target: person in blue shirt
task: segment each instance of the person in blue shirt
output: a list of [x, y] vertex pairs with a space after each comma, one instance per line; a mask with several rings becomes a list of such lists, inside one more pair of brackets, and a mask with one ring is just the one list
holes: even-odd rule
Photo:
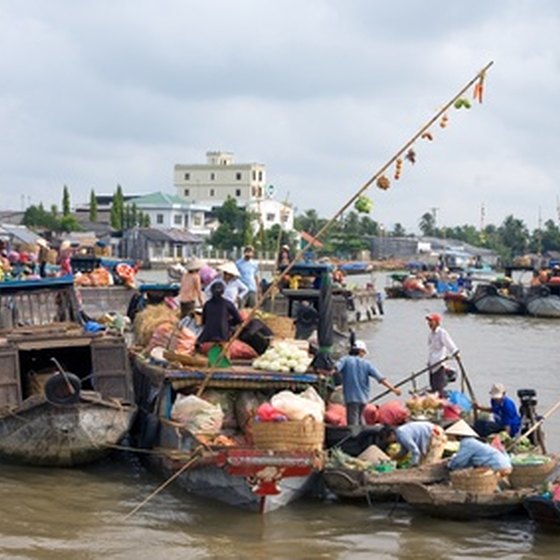
[[253, 259], [254, 254], [254, 250], [252, 246], [246, 246], [243, 253], [243, 257], [239, 259], [235, 263], [239, 272], [241, 282], [249, 289], [241, 303], [241, 307], [255, 307], [258, 295], [258, 290], [260, 285], [259, 274], [259, 266], [257, 261]]
[[379, 437], [381, 447], [385, 449], [392, 443], [399, 443], [401, 448], [400, 452], [392, 458], [398, 461], [410, 454], [410, 462], [411, 466], [416, 466], [422, 464], [431, 464], [439, 460], [443, 455], [446, 438], [441, 427], [428, 421], [412, 421], [395, 428], [391, 426], [384, 426]]
[[365, 344], [362, 340], [356, 340], [354, 344], [350, 350], [349, 355], [342, 358], [336, 363], [336, 370], [341, 376], [344, 400], [346, 405], [347, 421], [347, 425], [363, 425], [362, 415], [370, 395], [370, 378], [374, 379], [386, 387], [399, 397], [401, 393], [399, 388], [394, 387], [375, 367], [372, 363], [365, 359], [367, 352], [367, 348]]
[[475, 423], [475, 429], [483, 438], [491, 434], [505, 431], [512, 437], [518, 436], [521, 426], [521, 418], [515, 402], [511, 398], [506, 395], [506, 390], [504, 384], [497, 383], [492, 386], [490, 391], [491, 403], [491, 407], [483, 407], [476, 403], [472, 404], [478, 411], [491, 412], [493, 416], [493, 420], [478, 420]]
[[505, 476], [511, 473], [512, 469], [511, 461], [507, 453], [500, 451], [492, 446], [477, 439], [480, 435], [475, 431], [463, 420], [460, 420], [444, 431], [448, 437], [455, 437], [460, 440], [459, 448], [456, 454], [449, 460], [448, 465], [449, 470], [455, 470], [473, 467], [487, 467]]

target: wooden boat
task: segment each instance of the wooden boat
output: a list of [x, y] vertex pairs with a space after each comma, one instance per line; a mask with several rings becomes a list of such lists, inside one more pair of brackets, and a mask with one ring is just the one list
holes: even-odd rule
[[[237, 432], [231, 438], [235, 443], [228, 446], [210, 443], [201, 443], [201, 438], [171, 419], [171, 408], [177, 393], [181, 391], [192, 392], [203, 383], [209, 371], [204, 368], [179, 367], [147, 359], [139, 352], [131, 350], [134, 384], [140, 416], [133, 431], [133, 440], [137, 446], [159, 452], [147, 460], [167, 477], [175, 475], [178, 485], [194, 495], [223, 502], [229, 505], [256, 512], [266, 513], [288, 504], [302, 495], [311, 487], [323, 466], [323, 455], [318, 449], [276, 448], [258, 448]], [[270, 394], [283, 388], [300, 389], [318, 385], [321, 379], [314, 374], [275, 373], [255, 370], [249, 366], [235, 366], [225, 369], [214, 370], [206, 387], [220, 391], [230, 391], [237, 395], [242, 391], [252, 390]], [[322, 433], [318, 446], [322, 449], [323, 439]]]
[[433, 484], [429, 485], [415, 482], [407, 482], [400, 487], [400, 493], [406, 502], [414, 508], [424, 512], [432, 516], [447, 519], [460, 519], [458, 520], [498, 517], [523, 510], [524, 499], [535, 491], [530, 488], [497, 491], [491, 494], [474, 493], [456, 489], [449, 484]]
[[475, 311], [471, 295], [464, 292], [446, 292], [443, 297], [447, 310], [452, 313], [467, 313]]
[[92, 462], [106, 455], [127, 433], [136, 411], [132, 395], [131, 373], [124, 339], [118, 335], [86, 332], [81, 321], [72, 277], [0, 283], [0, 457], [32, 465], [71, 466]]
[[356, 275], [365, 274], [369, 273], [373, 271], [373, 264], [368, 262], [360, 261], [350, 261], [343, 263], [339, 264], [338, 267], [346, 275]]
[[400, 469], [388, 472], [365, 471], [346, 468], [325, 468], [322, 475], [326, 485], [338, 498], [345, 499], [372, 500], [381, 501], [394, 498], [401, 495], [403, 485], [413, 482], [421, 484], [431, 484], [447, 480], [449, 476], [445, 461], [406, 469]]
[[560, 318], [560, 285], [556, 284], [538, 286], [529, 288], [526, 297], [525, 303], [528, 314], [538, 317], [553, 318]]
[[549, 497], [545, 497], [540, 495], [533, 495], [525, 498], [523, 502], [523, 505], [532, 520], [541, 525], [552, 528], [560, 526], [560, 503]]
[[476, 289], [471, 302], [478, 313], [487, 314], [505, 314], [510, 315], [523, 314], [525, 309], [523, 298], [501, 289], [494, 283], [479, 284]]

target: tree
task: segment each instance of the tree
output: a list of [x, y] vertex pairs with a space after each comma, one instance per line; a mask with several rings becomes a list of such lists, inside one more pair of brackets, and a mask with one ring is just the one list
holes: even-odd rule
[[327, 222], [328, 221], [319, 217], [316, 210], [310, 209], [305, 211], [303, 215], [296, 216], [294, 223], [295, 228], [299, 231], [304, 231], [314, 236], [318, 233]]
[[257, 214], [248, 211], [244, 208], [238, 207], [235, 199], [228, 197], [221, 207], [216, 209], [215, 214], [219, 222], [219, 226], [210, 237], [210, 244], [219, 249], [229, 250], [253, 243], [253, 234], [252, 223]]
[[513, 215], [508, 215], [497, 231], [502, 242], [509, 250], [509, 258], [525, 253], [528, 245], [529, 233], [527, 228], [523, 221], [514, 217]]
[[418, 223], [419, 228], [423, 235], [427, 237], [430, 236], [435, 236], [436, 224], [434, 216], [431, 212], [425, 212], [421, 217]]
[[63, 189], [62, 206], [62, 213], [64, 217], [70, 216], [70, 197], [67, 185], [64, 185]]
[[110, 219], [111, 227], [116, 230], [121, 231], [124, 225], [124, 198], [121, 185], [119, 184], [113, 197], [110, 212]]
[[93, 189], [92, 189], [90, 193], [89, 216], [89, 220], [92, 222], [97, 222], [98, 216], [98, 209], [97, 198]]
[[395, 223], [393, 229], [389, 234], [392, 237], [405, 237], [406, 235], [406, 231], [404, 227], [399, 223]]
[[32, 228], [40, 228], [52, 231], [56, 230], [58, 224], [56, 217], [52, 215], [52, 213], [45, 210], [42, 203], [37, 206], [33, 205], [27, 208], [24, 214], [22, 221], [23, 225]]

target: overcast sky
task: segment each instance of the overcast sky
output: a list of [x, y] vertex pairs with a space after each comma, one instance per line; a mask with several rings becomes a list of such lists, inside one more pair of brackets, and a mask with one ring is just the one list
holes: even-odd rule
[[97, 193], [112, 193], [120, 183], [126, 193], [173, 192], [173, 166], [177, 163], [204, 163], [207, 150], [230, 150], [238, 163], [265, 163], [268, 181], [277, 187], [277, 198], [293, 203], [299, 212], [312, 208], [329, 218], [445, 104], [491, 60], [494, 64], [487, 74], [484, 104], [452, 111], [446, 130], [434, 127], [434, 142], [416, 142], [417, 164], [404, 166], [401, 178], [386, 192], [373, 187], [367, 192], [375, 204], [370, 217], [390, 228], [399, 222], [410, 232], [417, 230], [418, 218], [435, 207], [438, 225], [480, 224], [483, 204], [486, 223], [500, 224], [509, 213], [523, 220], [531, 230], [548, 219], [558, 220], [559, 179], [560, 3], [556, 0], [387, 1], [365, 0], [94, 0], [0, 0], [0, 209], [19, 209], [30, 204], [61, 204], [63, 184], [69, 185], [72, 205], [87, 202], [91, 188]]

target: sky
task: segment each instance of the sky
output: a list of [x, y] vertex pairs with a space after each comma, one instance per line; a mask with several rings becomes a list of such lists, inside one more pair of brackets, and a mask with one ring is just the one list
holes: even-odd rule
[[467, 109], [450, 109], [447, 128], [432, 127], [434, 141], [415, 141], [416, 164], [404, 163], [401, 177], [384, 192], [373, 185], [366, 193], [374, 203], [370, 217], [390, 230], [398, 222], [410, 233], [418, 231], [419, 217], [431, 211], [438, 226], [501, 224], [509, 214], [524, 221], [531, 231], [550, 219], [559, 222], [560, 164], [557, 145], [560, 129], [560, 3], [555, 0], [473, 0], [464, 3], [439, 0], [381, 2], [376, 0], [95, 0], [0, 0], [0, 209], [20, 210], [31, 204], [61, 205], [63, 186], [68, 185], [72, 205], [87, 203], [92, 188], [98, 194], [114, 192], [119, 183], [126, 193], [174, 192], [173, 165], [205, 163], [207, 151], [232, 151], [237, 163], [265, 163], [268, 182], [275, 185], [278, 199], [293, 204], [298, 214], [313, 208], [324, 218], [333, 217], [424, 125], [492, 60], [485, 81], [484, 102]]

